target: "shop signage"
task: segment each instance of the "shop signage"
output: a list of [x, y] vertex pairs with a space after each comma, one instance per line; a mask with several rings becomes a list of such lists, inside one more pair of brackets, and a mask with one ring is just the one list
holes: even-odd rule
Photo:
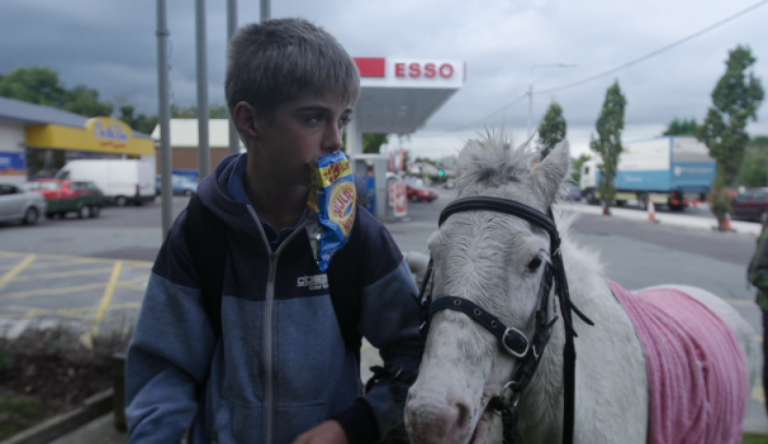
[[461, 87], [466, 77], [466, 64], [460, 60], [436, 59], [373, 58], [354, 58], [355, 62], [359, 70], [363, 87], [408, 87], [431, 88]]
[[96, 140], [99, 146], [104, 147], [110, 147], [114, 149], [119, 149], [126, 148], [132, 137], [132, 129], [125, 123], [119, 120], [110, 118], [97, 117], [88, 120], [86, 127]]
[[399, 62], [395, 64], [395, 77], [401, 77], [420, 78], [418, 77], [432, 78], [439, 77], [447, 79], [451, 78], [454, 74], [455, 70], [452, 64], [448, 63], [437, 64], [433, 63], [428, 63], [422, 64], [418, 62], [407, 63]]
[[9, 176], [26, 175], [27, 171], [27, 167], [25, 155], [23, 152], [0, 152], [0, 176]]
[[390, 204], [394, 209], [394, 217], [403, 217], [407, 215], [407, 187], [405, 182], [393, 180], [389, 182], [389, 200]]

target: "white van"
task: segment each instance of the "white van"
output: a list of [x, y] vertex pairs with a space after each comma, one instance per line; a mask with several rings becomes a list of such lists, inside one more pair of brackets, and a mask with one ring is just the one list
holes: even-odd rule
[[156, 165], [154, 156], [142, 156], [139, 160], [128, 159], [86, 159], [69, 161], [57, 174], [56, 178], [78, 181], [89, 181], [95, 183], [107, 199], [120, 207], [132, 203], [139, 205], [155, 200], [155, 187]]

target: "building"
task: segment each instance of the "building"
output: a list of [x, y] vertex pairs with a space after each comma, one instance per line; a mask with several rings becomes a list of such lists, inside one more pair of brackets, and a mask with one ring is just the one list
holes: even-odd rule
[[54, 108], [0, 97], [0, 181], [11, 183], [21, 183], [34, 177], [51, 177], [69, 160], [85, 158], [138, 158], [148, 156], [155, 157], [155, 143], [149, 135], [134, 132], [128, 124], [117, 119], [106, 117], [90, 118]]
[[[198, 120], [191, 118], [176, 118], [170, 120], [170, 143], [172, 151], [172, 171], [199, 170], [199, 133]], [[209, 140], [211, 165], [213, 169], [229, 152], [229, 119], [209, 119]], [[159, 141], [160, 135], [160, 128], [158, 124], [152, 132], [152, 137]], [[160, 156], [157, 156], [157, 171], [161, 171]], [[241, 141], [240, 142], [241, 151], [245, 149]]]

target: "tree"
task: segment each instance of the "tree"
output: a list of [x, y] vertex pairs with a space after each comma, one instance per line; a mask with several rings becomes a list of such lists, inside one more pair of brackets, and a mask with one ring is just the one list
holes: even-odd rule
[[550, 105], [538, 129], [539, 139], [539, 149], [541, 153], [541, 159], [543, 159], [553, 150], [556, 145], [565, 139], [567, 131], [567, 124], [563, 114], [562, 108], [558, 103], [553, 101]]
[[367, 153], [376, 154], [380, 152], [380, 147], [388, 142], [388, 134], [379, 134], [363, 133], [363, 153]]
[[624, 127], [624, 115], [627, 102], [621, 91], [618, 80], [607, 91], [602, 110], [597, 122], [596, 127], [598, 138], [591, 137], [590, 148], [602, 157], [602, 162], [598, 167], [601, 173], [599, 191], [603, 204], [603, 215], [610, 215], [610, 208], [613, 204], [616, 192], [615, 185], [615, 180], [619, 157], [623, 149], [621, 142], [621, 133]]
[[717, 161], [717, 171], [710, 197], [710, 207], [718, 222], [719, 229], [724, 230], [726, 214], [731, 211], [731, 200], [725, 189], [734, 185], [744, 158], [745, 150], [749, 142], [746, 126], [749, 119], [756, 120], [756, 112], [764, 96], [764, 92], [760, 80], [751, 72], [747, 75], [746, 70], [756, 62], [749, 49], [738, 45], [734, 50], [730, 51], [725, 74], [721, 77], [712, 93], [713, 106], [709, 108], [707, 116], [697, 135], [698, 139], [708, 145], [710, 156]]
[[111, 115], [114, 107], [111, 102], [99, 102], [99, 92], [80, 84], [69, 90], [61, 84], [56, 71], [48, 67], [33, 67], [27, 68], [20, 67], [4, 76], [0, 77], [0, 96], [36, 104], [54, 107], [75, 113], [90, 117]]
[[668, 125], [666, 130], [664, 131], [663, 136], [696, 136], [700, 126], [697, 121], [693, 118], [689, 120], [674, 118]]
[[592, 158], [587, 154], [581, 154], [578, 158], [574, 159], [572, 157], [571, 162], [573, 170], [573, 173], [570, 180], [573, 184], [579, 185], [580, 181], [581, 169], [584, 164]]
[[148, 116], [142, 113], [134, 116], [134, 107], [130, 105], [124, 105], [119, 108], [120, 114], [118, 118], [128, 124], [135, 131], [147, 134], [151, 133], [158, 122], [158, 118], [156, 115]]
[[[171, 118], [183, 118], [198, 119], [197, 105], [184, 106], [180, 106], [172, 103], [171, 108]], [[227, 106], [214, 103], [209, 105], [209, 119], [229, 119], [229, 111]]]

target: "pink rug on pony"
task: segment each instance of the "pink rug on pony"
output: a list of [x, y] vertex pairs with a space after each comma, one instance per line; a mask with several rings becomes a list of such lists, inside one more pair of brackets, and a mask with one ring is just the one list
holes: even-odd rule
[[731, 328], [713, 311], [690, 295], [676, 289], [662, 288], [634, 293], [624, 289], [613, 281], [607, 280], [614, 294], [625, 310], [634, 326], [645, 353], [649, 385], [649, 444], [665, 444], [742, 443], [742, 424], [745, 419], [750, 392], [749, 371], [743, 350]]

